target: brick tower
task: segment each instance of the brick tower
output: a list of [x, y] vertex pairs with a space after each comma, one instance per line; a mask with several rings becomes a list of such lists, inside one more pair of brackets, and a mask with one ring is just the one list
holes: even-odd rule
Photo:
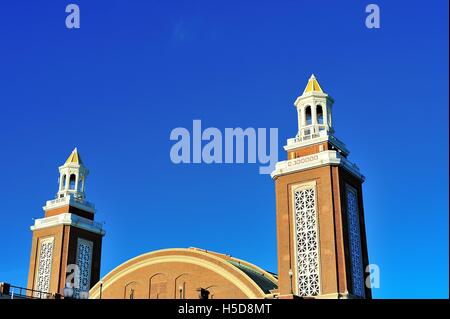
[[335, 137], [332, 122], [332, 111], [333, 99], [322, 90], [316, 78], [312, 74], [302, 95], [297, 98], [294, 104], [298, 115], [298, 132], [295, 138], [288, 139], [285, 148], [289, 160], [278, 162], [272, 176], [275, 182], [278, 254], [279, 298], [292, 298], [296, 296], [316, 298], [371, 298], [371, 289], [365, 285], [365, 270], [368, 264], [368, 259], [363, 208], [362, 187], [364, 177], [356, 166], [347, 159], [349, 152], [345, 145]]
[[85, 183], [88, 172], [75, 148], [65, 163], [60, 168], [59, 187], [56, 199], [47, 201], [43, 209], [45, 214], [44, 218], [36, 219], [34, 224], [31, 228], [33, 234], [28, 281], [28, 288], [42, 292], [63, 294], [66, 283], [66, 279], [71, 273], [78, 274], [79, 281], [72, 280], [72, 284], [75, 284], [74, 297], [79, 297], [81, 293], [86, 292], [99, 280], [102, 238], [105, 234], [101, 224], [94, 222], [95, 209], [93, 204], [85, 200]]

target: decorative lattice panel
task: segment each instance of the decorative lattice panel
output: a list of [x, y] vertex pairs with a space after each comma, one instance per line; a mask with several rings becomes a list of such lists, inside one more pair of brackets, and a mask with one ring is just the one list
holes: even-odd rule
[[54, 238], [52, 236], [51, 238], [47, 238], [40, 241], [39, 254], [37, 274], [36, 279], [35, 286], [35, 290], [39, 290], [35, 294], [36, 297], [45, 297], [44, 295], [40, 296], [39, 292], [49, 292], [50, 287], [50, 283], [52, 263], [54, 242]]
[[306, 188], [302, 188], [294, 191], [295, 228], [296, 244], [297, 278], [298, 295], [302, 296], [317, 296], [320, 292], [320, 269], [318, 223], [316, 204], [315, 186], [311, 185]]
[[364, 297], [364, 278], [362, 256], [361, 234], [360, 230], [359, 215], [357, 192], [353, 187], [347, 185], [346, 189], [347, 205], [348, 228], [349, 232], [349, 238], [351, 261], [352, 283], [352, 291], [354, 295]]
[[90, 288], [91, 268], [92, 264], [93, 242], [85, 240], [80, 238], [78, 240], [77, 259], [76, 259], [79, 270], [79, 288], [75, 290], [74, 294], [76, 299], [80, 297], [80, 292], [89, 292]]

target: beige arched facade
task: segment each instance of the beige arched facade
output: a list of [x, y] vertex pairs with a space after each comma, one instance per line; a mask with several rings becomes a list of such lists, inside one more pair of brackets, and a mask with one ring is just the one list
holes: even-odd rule
[[225, 255], [195, 248], [186, 249], [167, 249], [155, 251], [138, 256], [118, 266], [109, 273], [90, 290], [90, 298], [97, 299], [101, 298], [110, 299], [199, 299], [199, 291], [202, 287], [209, 292], [209, 298], [216, 299], [255, 298], [272, 298], [277, 289], [277, 278], [270, 273], [248, 262]]

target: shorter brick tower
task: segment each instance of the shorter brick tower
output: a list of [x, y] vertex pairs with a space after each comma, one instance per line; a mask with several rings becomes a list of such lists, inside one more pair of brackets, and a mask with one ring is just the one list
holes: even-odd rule
[[297, 98], [294, 104], [297, 111], [298, 131], [295, 137], [287, 140], [287, 144], [284, 148], [288, 154], [288, 160], [277, 163], [272, 176], [275, 182], [278, 253], [278, 278], [280, 298], [292, 298], [296, 296], [312, 298], [371, 298], [371, 289], [366, 284], [365, 275], [368, 259], [363, 206], [362, 185], [364, 178], [357, 166], [347, 159], [349, 151], [343, 143], [335, 137], [332, 122], [332, 111], [333, 99], [323, 91], [316, 78], [312, 75], [302, 95]]
[[85, 200], [85, 185], [88, 169], [84, 166], [76, 147], [64, 164], [59, 169], [60, 174], [58, 191], [56, 199], [47, 201], [43, 209], [45, 214], [44, 218], [36, 219], [31, 229], [33, 233], [28, 282], [28, 288], [42, 292], [63, 294], [67, 276], [78, 273], [71, 282], [75, 285], [74, 298], [80, 297], [80, 292], [87, 292], [100, 279], [100, 268], [102, 237], [105, 233], [100, 223], [94, 222], [95, 209], [93, 204]]

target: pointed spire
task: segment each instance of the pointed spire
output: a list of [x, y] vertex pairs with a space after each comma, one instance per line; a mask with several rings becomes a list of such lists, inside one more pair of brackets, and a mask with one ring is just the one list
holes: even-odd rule
[[303, 93], [304, 94], [310, 92], [317, 92], [324, 93], [317, 80], [313, 73], [308, 81], [307, 85]]
[[65, 164], [74, 163], [82, 165], [83, 163], [79, 154], [78, 153], [76, 146], [75, 148], [70, 155], [66, 161]]

